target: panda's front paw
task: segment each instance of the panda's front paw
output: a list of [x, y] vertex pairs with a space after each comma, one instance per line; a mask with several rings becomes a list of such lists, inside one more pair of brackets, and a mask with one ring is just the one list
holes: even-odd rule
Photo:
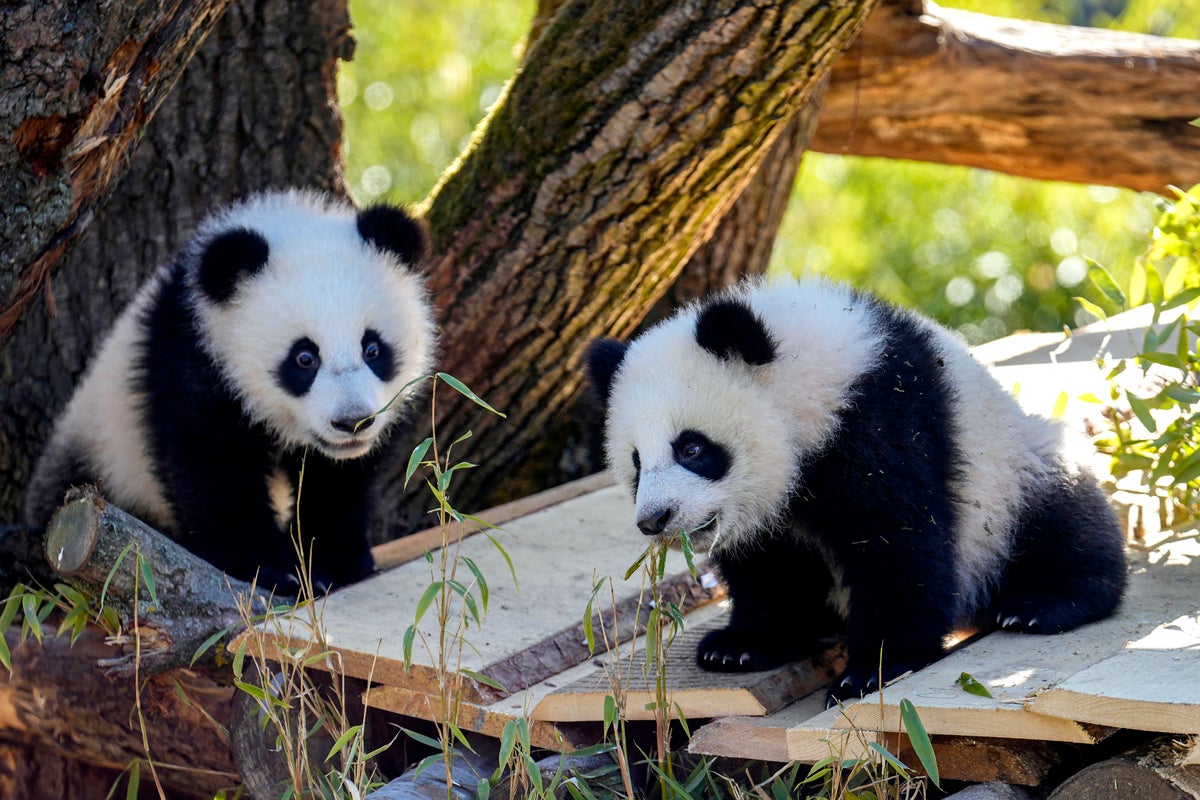
[[301, 585], [299, 578], [294, 570], [290, 569], [267, 565], [263, 565], [258, 570], [255, 584], [259, 589], [270, 592], [276, 596], [294, 598], [300, 593]]
[[766, 637], [734, 628], [725, 628], [708, 632], [701, 640], [696, 651], [697, 664], [705, 670], [723, 672], [746, 672], [770, 669], [792, 660], [779, 652]]
[[852, 700], [856, 700], [878, 689], [878, 675], [864, 670], [854, 670], [848, 669], [836, 678], [827, 693], [825, 707], [830, 708]]

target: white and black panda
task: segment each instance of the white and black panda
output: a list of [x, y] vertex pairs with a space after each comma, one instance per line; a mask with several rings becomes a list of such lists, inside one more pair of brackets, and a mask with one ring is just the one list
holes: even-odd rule
[[117, 320], [57, 424], [27, 489], [23, 511], [28, 525], [44, 526], [69, 485], [98, 481], [105, 495], [234, 577], [294, 594], [297, 559], [289, 529], [295, 523], [311, 553], [312, 578], [321, 591], [363, 579], [374, 568], [367, 536], [385, 446], [405, 414], [404, 400], [388, 405], [409, 382], [429, 371], [436, 335], [422, 280], [411, 268], [423, 256], [424, 228], [402, 210], [381, 205], [363, 211], [319, 193], [294, 190], [264, 193], [219, 212], [204, 221], [176, 259], [156, 272]]
[[768, 668], [812, 653], [819, 638], [845, 633], [849, 660], [829, 699], [853, 697], [876, 687], [881, 655], [884, 681], [940, 658], [945, 637], [964, 624], [1052, 634], [1110, 615], [1120, 603], [1127, 572], [1122, 528], [1093, 476], [1070, 455], [1062, 426], [1024, 412], [953, 334], [924, 318], [838, 284], [809, 279], [746, 282], [678, 313], [627, 344], [601, 338], [587, 352], [588, 377], [606, 406], [606, 459], [615, 476], [635, 490], [637, 526], [648, 536], [687, 530], [697, 546], [708, 548], [728, 587], [733, 609], [728, 627], [708, 633], [698, 646], [698, 663], [709, 670], [746, 671]]

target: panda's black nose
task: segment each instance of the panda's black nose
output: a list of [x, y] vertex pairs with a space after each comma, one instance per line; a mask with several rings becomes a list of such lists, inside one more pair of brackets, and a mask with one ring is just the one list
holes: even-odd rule
[[354, 433], [358, 431], [362, 431], [370, 427], [374, 421], [374, 417], [361, 418], [354, 417], [331, 420], [331, 426], [336, 430], [345, 433]]
[[672, 516], [672, 510], [668, 508], [664, 510], [653, 510], [638, 520], [637, 525], [640, 530], [646, 535], [657, 535], [663, 533], [667, 526]]

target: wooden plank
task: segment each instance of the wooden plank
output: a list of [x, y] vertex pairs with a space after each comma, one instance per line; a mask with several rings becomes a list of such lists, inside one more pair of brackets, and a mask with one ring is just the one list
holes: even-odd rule
[[[876, 757], [868, 742], [877, 741], [911, 767], [918, 768], [919, 762], [906, 737], [898, 734], [850, 730], [836, 725], [843, 719], [836, 709], [829, 712], [824, 711], [824, 691], [818, 691], [786, 708], [765, 717], [725, 717], [706, 724], [694, 732], [688, 749], [692, 752], [713, 756], [781, 762], [813, 763], [834, 754], [850, 757]], [[944, 779], [978, 782], [999, 781], [1027, 786], [1040, 785], [1069, 752], [1068, 746], [1045, 742], [977, 737], [933, 736], [931, 740], [937, 756], [940, 773]], [[809, 723], [808, 736], [796, 733], [805, 723]]]
[[1187, 614], [1157, 628], [1145, 637], [1129, 643], [1118, 653], [1039, 693], [1029, 707], [1036, 712], [1115, 727], [1172, 733], [1200, 733], [1200, 614]]
[[[496, 506], [475, 516], [491, 525], [499, 527], [519, 518], [612, 485], [614, 481], [607, 470], [536, 494]], [[378, 571], [384, 571], [419, 558], [427, 551], [434, 551], [442, 546], [442, 528], [435, 526], [374, 547], [372, 551]], [[475, 523], [468, 523], [463, 532], [464, 536], [474, 535], [485, 527]]]
[[[687, 630], [672, 645], [667, 664], [666, 679], [668, 701], [686, 718], [709, 718], [733, 714], [761, 716], [779, 709], [827, 684], [844, 665], [844, 648], [839, 644], [814, 659], [797, 662], [772, 670], [748, 673], [713, 673], [696, 666], [694, 655], [698, 640], [711, 629], [725, 626], [728, 621], [728, 608], [714, 604], [687, 616]], [[646, 665], [640, 641], [631, 652], [625, 647], [619, 670], [612, 658], [594, 660], [591, 671], [541, 699], [533, 709], [533, 719], [562, 721], [591, 721], [603, 719], [605, 698], [614, 694], [614, 682], [623, 685], [627, 719], [653, 719], [653, 711], [644, 707], [655, 701], [654, 672]]]
[[[640, 572], [628, 581], [621, 579], [645, 542], [632, 528], [632, 504], [625, 489], [611, 485], [514, 519], [502, 530], [491, 532], [517, 567], [520, 590], [513, 584], [506, 561], [487, 536], [471, 536], [462, 540], [458, 554], [473, 559], [490, 584], [490, 611], [480, 631], [473, 626], [467, 633], [468, 644], [454, 658], [457, 668], [480, 672], [506, 687], [503, 691], [469, 680], [463, 700], [483, 706], [536, 683], [588, 658], [582, 630], [583, 612], [595, 578], [612, 576], [612, 592], [605, 591], [598, 605], [610, 626], [615, 611], [623, 637], [635, 635], [635, 616], [643, 594]], [[405, 686], [426, 693], [436, 693], [437, 627], [432, 610], [422, 620], [410, 670], [404, 668], [403, 637], [423, 592], [435, 580], [430, 565], [418, 558], [319, 600], [321, 625], [328, 645], [339, 654], [345, 673], [386, 685]], [[668, 597], [685, 609], [712, 600], [716, 582], [703, 586], [690, 576], [681, 553], [671, 552], [663, 586]], [[260, 626], [272, 645], [309, 650], [309, 626], [302, 618]]]
[[[1200, 559], [1188, 554], [1197, 544], [1193, 540], [1163, 544], [1148, 551], [1131, 553], [1132, 570], [1129, 590], [1117, 616], [1064, 634], [1045, 636], [1000, 632], [992, 633], [916, 673], [900, 679], [886, 689], [882, 717], [877, 694], [846, 707], [849, 723], [867, 730], [897, 730], [899, 700], [911, 699], [928, 731], [937, 734], [1039, 739], [1078, 742], [1095, 742], [1097, 731], [1089, 727], [1090, 719], [1071, 715], [1069, 708], [1054, 716], [1036, 711], [1034, 697], [1122, 650], [1127, 642], [1144, 638], [1162, 622], [1198, 611], [1200, 599], [1195, 587], [1200, 584]], [[982, 698], [966, 693], [954, 683], [963, 671], [971, 674], [991, 690], [994, 698]]]

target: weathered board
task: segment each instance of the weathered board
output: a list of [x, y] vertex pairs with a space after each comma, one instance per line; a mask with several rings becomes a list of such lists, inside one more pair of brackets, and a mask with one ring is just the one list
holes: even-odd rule
[[[452, 669], [484, 675], [488, 681], [465, 680], [462, 700], [482, 707], [534, 685], [589, 658], [582, 619], [595, 582], [611, 577], [611, 585], [598, 595], [595, 608], [621, 640], [633, 637], [648, 615], [640, 569], [628, 581], [622, 578], [645, 544], [631, 529], [632, 506], [626, 489], [607, 486], [526, 514], [487, 534], [466, 536], [446, 550], [460, 558], [454, 579], [465, 585], [478, 583], [465, 561], [470, 558], [488, 585], [488, 612], [481, 628], [472, 621], [463, 634], [461, 648], [447, 638], [446, 652]], [[427, 589], [441, 578], [435, 568], [442, 554], [440, 531], [430, 558], [417, 558], [322, 599], [317, 604], [324, 645], [337, 652], [347, 675], [433, 695], [438, 689], [436, 667], [442, 650], [435, 607], [430, 606], [419, 623], [409, 665], [405, 663], [404, 636]], [[662, 585], [664, 596], [686, 609], [711, 600], [717, 591], [715, 580], [705, 585], [691, 576], [681, 552], [670, 552]], [[303, 615], [288, 621], [274, 620], [257, 628], [271, 646], [313, 651], [311, 626]], [[456, 631], [463, 604], [451, 593], [449, 631]], [[625, 535], [626, 545], [612, 546], [612, 540]], [[231, 646], [236, 649], [248, 638], [244, 634]], [[482, 605], [482, 593], [475, 591], [477, 607]]]

